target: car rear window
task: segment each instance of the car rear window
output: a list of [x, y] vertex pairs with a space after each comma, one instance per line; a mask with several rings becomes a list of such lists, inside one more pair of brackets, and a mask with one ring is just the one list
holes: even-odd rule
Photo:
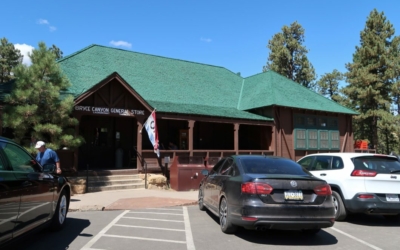
[[352, 160], [354, 164], [356, 170], [373, 170], [377, 172], [378, 173], [393, 173], [397, 171], [400, 171], [400, 163], [397, 159], [389, 157], [373, 156], [364, 156], [362, 157], [353, 158]]
[[308, 171], [302, 168], [302, 166], [295, 162], [291, 160], [279, 158], [269, 158], [245, 158], [240, 160], [243, 167], [244, 172], [248, 174], [276, 174], [299, 175], [305, 175], [309, 176], [310, 175]]

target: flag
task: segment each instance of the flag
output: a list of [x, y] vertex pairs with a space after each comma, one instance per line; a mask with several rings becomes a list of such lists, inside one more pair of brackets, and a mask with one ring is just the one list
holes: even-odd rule
[[156, 114], [154, 110], [150, 115], [146, 121], [143, 126], [145, 127], [148, 134], [150, 140], [154, 148], [154, 152], [156, 153], [158, 158], [160, 157], [159, 151], [159, 147], [158, 134], [156, 123]]

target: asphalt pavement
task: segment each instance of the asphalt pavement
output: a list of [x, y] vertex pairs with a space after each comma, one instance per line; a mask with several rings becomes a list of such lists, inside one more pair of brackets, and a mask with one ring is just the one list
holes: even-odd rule
[[126, 190], [118, 190], [97, 192], [81, 194], [74, 194], [71, 198], [69, 210], [70, 212], [79, 211], [93, 211], [116, 210], [124, 210], [129, 209], [129, 210], [146, 208], [169, 207], [191, 205], [197, 204], [198, 191], [179, 191], [159, 189], [128, 189]]

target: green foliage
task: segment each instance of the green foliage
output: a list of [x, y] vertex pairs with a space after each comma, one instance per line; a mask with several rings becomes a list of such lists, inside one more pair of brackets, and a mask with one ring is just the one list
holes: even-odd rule
[[50, 51], [55, 54], [56, 61], [57, 60], [58, 60], [62, 58], [63, 57], [63, 53], [58, 47], [53, 44], [51, 48], [49, 48], [49, 52]]
[[268, 43], [268, 47], [270, 51], [266, 66], [264, 66], [263, 71], [272, 70], [304, 86], [312, 89], [316, 86], [314, 81], [316, 78], [315, 71], [312, 65], [309, 61], [307, 57], [308, 50], [303, 46], [304, 40], [304, 35], [305, 31], [299, 23], [294, 22], [289, 27], [285, 25], [282, 29], [282, 33], [276, 33]]
[[396, 124], [393, 115], [390, 111], [392, 100], [391, 92], [394, 85], [395, 80], [399, 75], [399, 68], [398, 59], [396, 55], [393, 51], [398, 38], [392, 38], [395, 32], [394, 28], [390, 22], [386, 20], [384, 13], [379, 13], [376, 9], [372, 11], [367, 19], [365, 27], [360, 36], [360, 46], [356, 46], [356, 50], [353, 56], [353, 62], [345, 65], [348, 71], [345, 75], [346, 79], [349, 84], [343, 89], [343, 93], [349, 98], [348, 106], [358, 111], [361, 115], [354, 117], [354, 130], [355, 139], [362, 138], [366, 138], [373, 143], [374, 147], [380, 147], [380, 143], [377, 138], [387, 138], [388, 144], [391, 135], [396, 132], [393, 127], [387, 124]]
[[75, 135], [75, 127], [79, 121], [71, 116], [74, 104], [74, 100], [72, 96], [68, 95], [60, 97], [60, 91], [65, 90], [71, 85], [68, 80], [64, 75], [55, 60], [56, 56], [53, 52], [47, 49], [45, 43], [41, 42], [38, 49], [35, 49], [30, 56], [32, 63], [30, 67], [20, 64], [15, 70], [15, 75], [16, 79], [14, 88], [10, 95], [5, 96], [6, 105], [3, 116], [3, 123], [4, 127], [12, 128], [14, 132], [14, 139], [21, 144], [24, 139], [29, 138], [46, 141], [48, 147], [56, 150], [62, 147], [76, 148], [83, 143], [83, 138]]
[[7, 38], [2, 38], [0, 41], [0, 84], [3, 83], [7, 82], [13, 79], [14, 78], [13, 71], [16, 66], [22, 62], [23, 57], [18, 49], [15, 48], [13, 44], [8, 42]]
[[331, 72], [333, 73], [327, 73], [323, 75], [317, 83], [317, 87], [318, 91], [320, 94], [325, 96], [336, 102], [341, 102], [341, 98], [339, 88], [339, 82], [343, 80], [344, 78], [342, 73], [341, 73], [336, 69]]

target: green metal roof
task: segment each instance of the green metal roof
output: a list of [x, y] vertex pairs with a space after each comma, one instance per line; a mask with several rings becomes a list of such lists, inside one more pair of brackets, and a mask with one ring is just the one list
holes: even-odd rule
[[331, 100], [285, 77], [273, 71], [266, 71], [268, 72], [258, 74], [245, 79], [241, 97], [238, 107], [239, 109], [244, 110], [273, 105], [280, 106], [302, 109], [323, 111], [327, 112], [340, 113], [356, 115], [358, 113]]
[[[201, 115], [252, 120], [272, 121], [272, 117], [266, 117], [250, 113], [245, 110], [274, 105], [339, 113], [353, 114], [357, 113], [305, 88], [298, 84], [272, 71], [244, 78], [222, 67], [186, 61], [96, 45], [91, 45], [58, 61], [61, 68], [73, 85], [66, 92], [78, 97], [112, 74], [116, 72], [147, 102], [160, 112]], [[8, 92], [8, 85], [3, 85], [4, 90]]]

